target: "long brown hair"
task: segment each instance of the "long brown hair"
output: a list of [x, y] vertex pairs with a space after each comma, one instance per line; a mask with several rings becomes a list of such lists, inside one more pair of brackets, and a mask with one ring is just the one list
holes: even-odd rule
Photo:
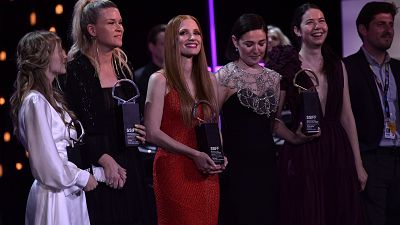
[[[73, 112], [68, 109], [62, 95], [55, 86], [58, 80], [54, 80], [53, 84], [50, 84], [45, 72], [49, 65], [51, 56], [57, 45], [61, 46], [61, 40], [55, 33], [47, 31], [34, 31], [26, 34], [19, 42], [17, 48], [17, 63], [18, 73], [14, 85], [15, 90], [10, 99], [11, 107], [11, 116], [14, 127], [14, 134], [18, 136], [18, 117], [19, 111], [24, 99], [31, 90], [35, 90], [41, 93], [58, 113], [65, 122], [64, 111], [67, 111], [72, 118], [76, 118]], [[60, 107], [57, 102], [61, 104]]]
[[[178, 43], [179, 32], [179, 28], [183, 20], [190, 19], [194, 20], [197, 24], [201, 32], [200, 24], [196, 18], [190, 15], [178, 15], [170, 20], [167, 25], [165, 33], [165, 62], [164, 69], [168, 84], [171, 89], [175, 89], [178, 93], [180, 98], [182, 118], [187, 125], [193, 125], [193, 121], [192, 110], [195, 100], [207, 100], [211, 105], [214, 112], [218, 113], [217, 103], [213, 86], [208, 68], [203, 42], [201, 45], [201, 49], [198, 55], [193, 57], [193, 62], [192, 73], [195, 80], [196, 99], [193, 99], [186, 84], [181, 63], [182, 55], [181, 55]], [[204, 117], [209, 120], [213, 115], [211, 111], [208, 107], [203, 107]]]

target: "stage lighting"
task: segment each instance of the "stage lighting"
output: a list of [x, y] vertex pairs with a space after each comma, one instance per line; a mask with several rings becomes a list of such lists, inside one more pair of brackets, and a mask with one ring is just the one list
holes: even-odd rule
[[35, 26], [37, 21], [37, 19], [36, 12], [31, 12], [30, 17], [30, 24], [31, 26]]
[[6, 59], [6, 51], [0, 51], [0, 61], [5, 61]]
[[58, 16], [59, 15], [63, 13], [63, 5], [61, 4], [57, 4], [55, 8], [55, 12]]
[[10, 132], [6, 132], [8, 131], [4, 132], [3, 137], [4, 142], [9, 142], [11, 138], [11, 136]]
[[18, 161], [15, 165], [16, 170], [22, 170], [23, 166], [23, 164], [19, 162]]

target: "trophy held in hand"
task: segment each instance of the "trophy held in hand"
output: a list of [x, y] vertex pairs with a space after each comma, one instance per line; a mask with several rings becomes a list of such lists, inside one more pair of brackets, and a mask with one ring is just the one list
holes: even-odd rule
[[[224, 164], [224, 156], [221, 142], [219, 129], [217, 121], [217, 115], [212, 109], [211, 104], [205, 100], [201, 100], [196, 102], [192, 109], [192, 113], [193, 117], [197, 119], [199, 123], [195, 127], [195, 131], [199, 150], [208, 154], [215, 164]], [[209, 121], [202, 119], [197, 115], [197, 108], [202, 104], [204, 104], [211, 108], [213, 114], [211, 120]]]
[[[136, 104], [136, 99], [141, 95], [137, 86], [132, 80], [128, 79], [119, 79], [114, 85], [112, 89], [112, 97], [118, 100], [118, 105], [122, 106], [123, 119], [125, 139], [125, 143], [127, 147], [137, 146], [140, 144], [136, 137], [138, 135], [135, 131], [134, 124], [140, 124], [140, 119], [139, 104]], [[136, 95], [129, 99], [125, 100], [115, 95], [115, 87], [122, 82], [127, 82], [133, 85], [136, 91]]]
[[[68, 128], [68, 135], [71, 142], [71, 144], [66, 147], [67, 151], [67, 155], [68, 161], [69, 161], [75, 164], [78, 168], [85, 169], [90, 168], [90, 163], [86, 162], [87, 156], [84, 154], [87, 154], [87, 151], [85, 151], [85, 145], [83, 141], [83, 138], [85, 134], [84, 128], [79, 120], [76, 120], [72, 121], [72, 120], [67, 124]], [[80, 133], [79, 137], [75, 138], [73, 138], [71, 134], [71, 130], [75, 130], [77, 134]]]
[[[320, 118], [320, 103], [318, 93], [316, 87], [320, 84], [317, 75], [312, 70], [308, 69], [300, 69], [295, 75], [293, 81], [293, 85], [298, 88], [299, 96], [299, 102], [300, 112], [299, 116], [301, 123], [302, 121], [303, 127], [302, 132], [307, 135], [311, 135], [315, 134], [319, 132]], [[310, 74], [315, 78], [316, 84], [315, 84], [309, 88], [306, 88], [298, 84], [296, 80], [297, 80], [298, 75], [303, 73], [307, 75]]]

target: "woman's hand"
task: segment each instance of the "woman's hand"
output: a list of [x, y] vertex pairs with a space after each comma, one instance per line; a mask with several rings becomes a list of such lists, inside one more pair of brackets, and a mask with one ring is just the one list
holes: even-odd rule
[[138, 124], [135, 124], [135, 130], [134, 130], [138, 135], [135, 137], [140, 141], [141, 141], [142, 144], [145, 144], [146, 140], [146, 127], [142, 125]]
[[197, 167], [202, 173], [207, 174], [214, 174], [222, 172], [223, 170], [221, 165], [216, 165], [214, 162], [206, 153], [198, 151], [196, 155], [192, 158], [195, 163]]
[[293, 141], [293, 144], [301, 144], [314, 140], [315, 138], [319, 138], [321, 134], [321, 132], [320, 128], [318, 128], [318, 132], [316, 134], [310, 135], [305, 135], [302, 131], [302, 129], [303, 125], [301, 121], [295, 133], [295, 137]]
[[[106, 184], [114, 189], [121, 188], [124, 186], [126, 179], [126, 170], [119, 165], [111, 156], [107, 154], [103, 154], [100, 158], [98, 162], [104, 169], [106, 180]], [[123, 175], [124, 173], [125, 170], [125, 179]]]
[[98, 183], [92, 174], [90, 174], [88, 181], [85, 187], [84, 186], [84, 191], [88, 192], [89, 191], [93, 190], [94, 189], [97, 187]]
[[224, 162], [222, 166], [222, 170], [226, 170], [225, 169], [228, 164], [228, 160], [226, 156], [224, 156]]
[[121, 178], [123, 182], [124, 183], [125, 183], [127, 178], [127, 174], [126, 169], [125, 169], [121, 167], [118, 168], [118, 173]]
[[367, 182], [368, 176], [368, 175], [363, 166], [362, 163], [360, 165], [356, 165], [356, 169], [358, 177], [358, 180], [360, 184], [360, 188], [361, 190], [359, 191], [363, 191], [365, 188]]

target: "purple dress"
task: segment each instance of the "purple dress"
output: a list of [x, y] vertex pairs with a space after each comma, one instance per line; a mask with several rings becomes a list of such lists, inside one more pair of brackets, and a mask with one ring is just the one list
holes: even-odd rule
[[[280, 175], [281, 225], [355, 225], [362, 224], [361, 208], [359, 197], [359, 187], [352, 149], [346, 133], [340, 121], [343, 99], [343, 74], [341, 64], [338, 60], [334, 70], [327, 75], [328, 88], [325, 113], [320, 120], [321, 136], [313, 141], [299, 145], [293, 145], [286, 142], [280, 154], [279, 165]], [[297, 98], [299, 94], [292, 84], [287, 86], [287, 99], [292, 112], [294, 125], [299, 125]], [[311, 80], [307, 76], [299, 77], [302, 85], [310, 85]], [[322, 116], [322, 109], [320, 105], [320, 112]]]

